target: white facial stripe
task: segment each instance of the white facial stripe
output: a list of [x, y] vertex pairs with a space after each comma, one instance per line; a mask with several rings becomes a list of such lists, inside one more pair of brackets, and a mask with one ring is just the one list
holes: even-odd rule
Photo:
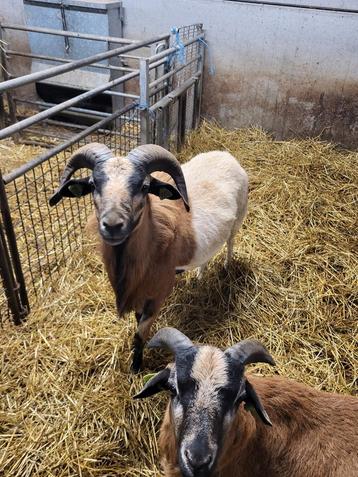
[[108, 178], [108, 180], [104, 185], [102, 195], [105, 200], [111, 200], [125, 197], [129, 196], [128, 191], [128, 179], [134, 174], [135, 170], [134, 165], [130, 162], [123, 158], [120, 157], [116, 158], [111, 158], [105, 163], [103, 168], [104, 172]]
[[208, 346], [204, 346], [199, 349], [192, 368], [191, 377], [197, 381], [199, 387], [199, 391], [201, 390], [206, 393], [211, 392], [216, 393], [219, 388], [228, 384], [227, 365], [224, 354], [224, 353], [218, 349]]

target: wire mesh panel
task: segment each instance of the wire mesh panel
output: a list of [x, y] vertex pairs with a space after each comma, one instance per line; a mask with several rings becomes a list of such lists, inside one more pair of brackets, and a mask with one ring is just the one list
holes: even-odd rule
[[[0, 139], [16, 134], [19, 142], [38, 144], [50, 148], [24, 165], [0, 179], [0, 194], [2, 188], [8, 211], [7, 220], [0, 216], [0, 245], [0, 324], [6, 322], [12, 316], [15, 322], [21, 321], [38, 297], [55, 285], [69, 256], [82, 247], [84, 228], [92, 209], [91, 195], [77, 200], [63, 200], [54, 207], [49, 207], [49, 199], [59, 184], [59, 179], [66, 163], [75, 150], [86, 143], [95, 142], [105, 143], [116, 155], [124, 155], [143, 142], [154, 142], [173, 149], [180, 147], [186, 134], [193, 126], [199, 110], [195, 106], [200, 93], [201, 75], [203, 60], [202, 25], [191, 25], [177, 29], [172, 35], [163, 35], [154, 39], [131, 46], [132, 51], [139, 47], [140, 56], [122, 55], [131, 61], [131, 67], [126, 67], [129, 73], [107, 84], [84, 93], [54, 106], [46, 102], [26, 101], [36, 109], [19, 121], [6, 115], [2, 118], [5, 125], [11, 123], [0, 132]], [[121, 94], [123, 108], [111, 114], [85, 109], [84, 101], [102, 94]], [[0, 97], [3, 90], [10, 98], [14, 80], [17, 85], [30, 84], [31, 74], [29, 78], [9, 80], [7, 88], [0, 84]], [[98, 61], [98, 57], [94, 56], [83, 60], [88, 65]], [[82, 68], [82, 60], [72, 62], [74, 70]], [[119, 93], [113, 89], [123, 82], [123, 92]], [[58, 132], [51, 132], [51, 125], [63, 128]], [[77, 120], [77, 114], [86, 119], [86, 125]], [[120, 55], [117, 49], [104, 55]], [[44, 76], [53, 76], [50, 70], [40, 73]], [[70, 118], [71, 124], [65, 123], [63, 117]], [[165, 107], [155, 107], [164, 101]]]
[[[194, 24], [173, 30], [170, 44], [176, 51], [169, 56], [167, 67], [169, 72], [166, 87], [172, 100], [162, 104], [160, 98], [151, 96], [151, 106], [153, 134], [153, 142], [164, 145], [169, 148], [175, 150], [179, 149], [183, 141], [183, 137], [197, 124], [197, 118], [201, 112], [197, 104], [197, 98], [200, 94], [201, 88], [201, 77], [203, 64], [204, 42], [200, 40], [203, 33], [202, 24]], [[199, 38], [198, 42], [189, 42], [194, 38]]]
[[[78, 147], [91, 142], [99, 142], [105, 144], [117, 154], [125, 154], [139, 144], [139, 133], [138, 112], [136, 107], [132, 106], [125, 112], [108, 121], [103, 121], [99, 128], [70, 145], [60, 152], [49, 156], [45, 161], [40, 162], [6, 184], [6, 190], [7, 200], [11, 214], [12, 225], [15, 232], [19, 256], [31, 306], [41, 294], [55, 284], [69, 255], [81, 249], [83, 242], [83, 230], [92, 209], [92, 203], [90, 195], [77, 200], [63, 200], [54, 207], [49, 207], [49, 199], [56, 188], [65, 165], [68, 160]], [[0, 324], [10, 317], [4, 285], [0, 290]], [[76, 175], [85, 175], [79, 171]]]

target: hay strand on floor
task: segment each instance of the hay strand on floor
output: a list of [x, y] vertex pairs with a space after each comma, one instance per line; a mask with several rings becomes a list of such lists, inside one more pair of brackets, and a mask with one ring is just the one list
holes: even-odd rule
[[[325, 390], [351, 393], [355, 391], [357, 371], [357, 250], [356, 246], [357, 154], [339, 151], [329, 144], [313, 140], [276, 141], [259, 129], [228, 131], [205, 122], [190, 138], [179, 158], [183, 161], [202, 151], [225, 148], [237, 157], [250, 175], [250, 202], [247, 220], [237, 237], [234, 262], [228, 272], [223, 269], [225, 249], [210, 264], [201, 282], [191, 273], [180, 277], [155, 326], [176, 326], [193, 339], [225, 347], [243, 338], [255, 337], [263, 342], [274, 355], [279, 373]], [[113, 295], [99, 258], [93, 253], [93, 245], [89, 243], [84, 254], [71, 257], [54, 292], [44, 295], [26, 324], [20, 328], [6, 327], [1, 331], [0, 432], [0, 473], [8, 477], [49, 476], [159, 476], [156, 436], [166, 399], [158, 396], [140, 403], [131, 399], [142, 385], [142, 377], [129, 374], [130, 345], [135, 326], [134, 316], [117, 320]], [[165, 364], [168, 355], [146, 351], [144, 374]], [[253, 371], [266, 374], [275, 371], [257, 367]]]

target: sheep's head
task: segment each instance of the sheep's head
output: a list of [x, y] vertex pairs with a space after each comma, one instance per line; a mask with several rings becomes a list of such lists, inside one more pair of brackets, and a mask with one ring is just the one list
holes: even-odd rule
[[[124, 157], [115, 157], [104, 144], [92, 143], [78, 149], [68, 162], [62, 176], [59, 187], [50, 199], [50, 205], [55, 205], [64, 197], [81, 197], [92, 192], [95, 205], [100, 234], [107, 243], [114, 245], [122, 243], [130, 234], [139, 222], [149, 193], [156, 195], [163, 199], [182, 199], [188, 211], [189, 206], [185, 180], [179, 163], [173, 155], [162, 147], [154, 145], [146, 145], [137, 147]], [[174, 180], [176, 187], [153, 177], [150, 174], [156, 171], [162, 171], [168, 173]], [[86, 168], [92, 171], [91, 175], [85, 178], [75, 179], [71, 178], [75, 171], [82, 168]]]
[[244, 376], [244, 368], [248, 363], [263, 362], [274, 365], [274, 361], [265, 348], [258, 341], [246, 340], [224, 351], [211, 346], [195, 346], [184, 334], [173, 328], [164, 328], [159, 331], [148, 344], [149, 347], [167, 347], [175, 354], [175, 363], [162, 370], [149, 381], [135, 398], [145, 398], [163, 390], [168, 390], [171, 394], [170, 408], [177, 444], [179, 466], [184, 477], [208, 477], [213, 473], [224, 442], [224, 436], [230, 427], [240, 403], [244, 402], [253, 407], [260, 418], [265, 424], [271, 425], [269, 418], [252, 386]]

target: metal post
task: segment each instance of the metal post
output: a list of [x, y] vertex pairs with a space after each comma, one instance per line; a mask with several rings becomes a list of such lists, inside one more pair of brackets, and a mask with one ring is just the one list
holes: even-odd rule
[[[0, 42], [2, 45], [0, 48], [0, 55], [1, 59], [0, 63], [2, 67], [2, 72], [4, 81], [9, 80], [10, 76], [8, 70], [8, 65], [6, 52], [5, 47], [5, 43], [3, 40], [4, 35], [3, 34], [3, 29], [0, 24]], [[11, 93], [9, 89], [6, 94], [11, 124], [15, 124], [17, 120], [16, 115], [16, 106]], [[18, 133], [13, 136], [14, 141], [17, 142], [19, 138]]]
[[[170, 121], [169, 107], [165, 107], [162, 111], [162, 136], [160, 145], [161, 145], [167, 149], [169, 148]], [[165, 88], [163, 93], [163, 97], [169, 93], [169, 86], [172, 80], [173, 79], [169, 78], [164, 82]], [[170, 67], [170, 62], [166, 61], [164, 65], [164, 75], [169, 73]], [[169, 38], [166, 41], [166, 49], [169, 49], [170, 45]]]
[[177, 150], [179, 151], [185, 140], [186, 120], [186, 109], [187, 97], [187, 93], [186, 91], [179, 97], [178, 104], [178, 119], [177, 142]]
[[0, 170], [0, 205], [1, 215], [4, 223], [4, 227], [8, 242], [14, 271], [16, 279], [19, 296], [21, 300], [21, 321], [29, 312], [29, 304], [24, 277], [23, 275], [21, 263], [14, 230], [9, 206], [4, 183]]
[[140, 130], [141, 144], [147, 144], [151, 142], [151, 133], [149, 111], [149, 99], [150, 101], [149, 92], [149, 60], [146, 58], [142, 58], [140, 61], [140, 100], [139, 104], [140, 114]]
[[22, 315], [17, 296], [16, 291], [16, 287], [14, 281], [10, 264], [10, 259], [8, 251], [6, 247], [6, 243], [4, 234], [1, 225], [0, 228], [0, 276], [2, 280], [9, 309], [13, 316], [14, 323], [18, 326], [21, 322]]
[[200, 74], [195, 84], [194, 91], [194, 100], [193, 123], [193, 127], [194, 129], [198, 127], [200, 122], [201, 110], [202, 91], [203, 81], [203, 72], [205, 56], [205, 45], [203, 42], [199, 42], [200, 48], [201, 49], [200, 53], [199, 68]]

